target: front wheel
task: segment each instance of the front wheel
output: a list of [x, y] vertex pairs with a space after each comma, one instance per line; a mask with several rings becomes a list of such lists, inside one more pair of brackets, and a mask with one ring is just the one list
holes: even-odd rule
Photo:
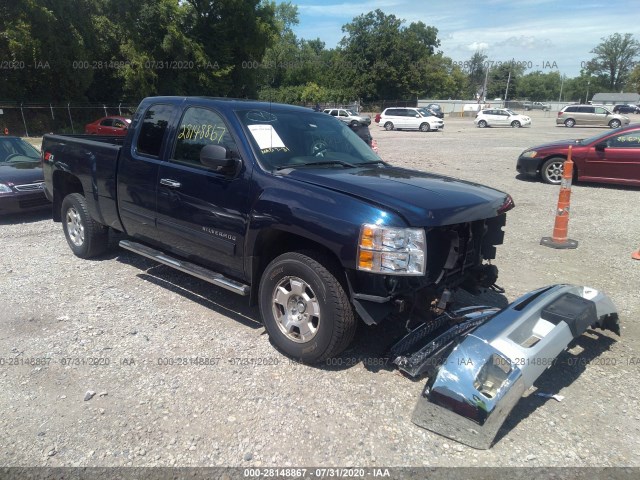
[[519, 128], [521, 127], [521, 123], [519, 121], [515, 120], [511, 123], [511, 127], [514, 128]]
[[75, 255], [81, 258], [85, 259], [94, 257], [106, 251], [108, 246], [108, 228], [97, 222], [90, 216], [85, 197], [78, 193], [68, 194], [63, 200], [61, 207], [61, 214], [64, 233], [69, 246]]
[[394, 129], [394, 126], [392, 122], [386, 122], [384, 126], [385, 130], [390, 131]]
[[610, 128], [615, 129], [620, 127], [621, 125], [621, 124], [620, 120], [614, 119], [609, 122], [609, 124]]
[[334, 263], [327, 257], [311, 252], [288, 252], [274, 259], [267, 267], [262, 275], [259, 290], [259, 303], [261, 316], [265, 327], [274, 346], [283, 353], [304, 363], [315, 363], [337, 355], [349, 345], [355, 333], [356, 321], [349, 299], [343, 286], [338, 279], [338, 269], [333, 267]]
[[478, 122], [478, 127], [481, 128], [486, 128], [488, 125], [486, 121], [484, 120], [482, 120]]
[[421, 132], [428, 132], [430, 131], [430, 127], [429, 123], [425, 122], [426, 123], [422, 123], [419, 128]]
[[542, 180], [546, 183], [554, 185], [560, 184], [562, 180], [564, 162], [565, 158], [555, 157], [547, 160], [543, 165], [541, 169], [541, 174]]

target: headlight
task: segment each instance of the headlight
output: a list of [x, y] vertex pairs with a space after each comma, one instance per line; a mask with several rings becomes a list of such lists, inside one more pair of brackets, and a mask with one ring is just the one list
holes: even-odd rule
[[537, 153], [535, 150], [529, 150], [531, 151], [526, 151], [521, 154], [522, 157], [532, 158], [536, 157]]
[[357, 270], [393, 275], [424, 275], [426, 258], [426, 242], [424, 229], [408, 228], [395, 228], [368, 224], [364, 224], [361, 228], [359, 240], [357, 266]]
[[0, 184], [0, 193], [11, 193], [12, 191], [12, 190], [8, 185], [1, 183]]

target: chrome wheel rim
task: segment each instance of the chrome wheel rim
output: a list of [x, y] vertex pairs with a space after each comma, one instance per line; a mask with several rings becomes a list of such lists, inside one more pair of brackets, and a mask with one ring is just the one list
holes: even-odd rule
[[478, 127], [483, 128], [485, 128], [487, 124], [485, 121], [481, 121], [478, 123]]
[[74, 245], [79, 247], [83, 245], [85, 237], [84, 231], [84, 227], [82, 223], [80, 215], [74, 207], [70, 207], [66, 213], [66, 220], [67, 230], [69, 237], [71, 241]]
[[306, 343], [316, 336], [320, 322], [320, 307], [317, 297], [309, 285], [303, 280], [297, 277], [285, 277], [278, 283], [273, 292], [272, 301], [272, 311], [277, 324], [281, 332], [287, 339], [297, 343]]
[[562, 179], [563, 169], [563, 162], [557, 161], [558, 162], [553, 162], [547, 166], [545, 174], [549, 181], [553, 183], [560, 183]]

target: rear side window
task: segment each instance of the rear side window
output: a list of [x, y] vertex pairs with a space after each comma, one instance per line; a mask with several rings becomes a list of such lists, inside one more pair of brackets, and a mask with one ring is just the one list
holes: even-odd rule
[[113, 122], [113, 120], [111, 119], [105, 119], [99, 124], [102, 126], [112, 126]]
[[594, 107], [579, 107], [578, 112], [581, 113], [589, 113], [591, 114], [595, 112], [595, 111]]
[[237, 153], [238, 151], [235, 142], [229, 133], [227, 126], [219, 115], [214, 111], [198, 107], [190, 107], [186, 111], [179, 125], [174, 153], [172, 161], [187, 164], [191, 166], [204, 167], [200, 161], [200, 151], [207, 145], [217, 145], [224, 146], [229, 151]]
[[568, 107], [563, 111], [568, 112], [576, 112], [578, 111], [578, 107]]
[[174, 110], [172, 106], [168, 105], [157, 104], [149, 107], [145, 113], [141, 126], [136, 148], [137, 153], [155, 157], [159, 157], [162, 145], [162, 142]]

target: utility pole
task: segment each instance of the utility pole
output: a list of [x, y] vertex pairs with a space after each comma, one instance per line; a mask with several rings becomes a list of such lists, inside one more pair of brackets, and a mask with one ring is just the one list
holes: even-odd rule
[[507, 83], [504, 100], [504, 105], [506, 109], [506, 104], [508, 96], [509, 87], [510, 81], [510, 70], [509, 73]]
[[562, 75], [561, 78], [561, 85], [559, 97], [558, 103], [561, 103], [562, 101], [563, 84], [564, 83], [565, 75]]

